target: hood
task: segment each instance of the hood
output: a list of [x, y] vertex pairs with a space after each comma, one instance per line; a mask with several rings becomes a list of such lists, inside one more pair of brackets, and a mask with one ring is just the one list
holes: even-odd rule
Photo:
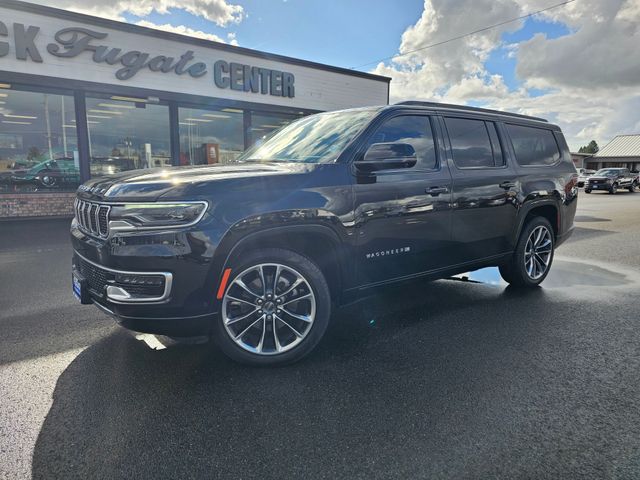
[[613, 179], [617, 178], [617, 175], [611, 176], [606, 176], [602, 175], [596, 176], [597, 175], [595, 175], [588, 176], [589, 181], [590, 180], [597, 180], [599, 181], [604, 180]]
[[155, 201], [160, 199], [185, 198], [196, 199], [201, 198], [209, 192], [208, 186], [214, 183], [257, 177], [298, 174], [307, 172], [315, 168], [316, 164], [285, 162], [279, 163], [242, 163], [179, 167], [170, 167], [128, 171], [107, 177], [100, 177], [87, 181], [78, 188], [78, 195], [86, 199], [110, 201]]

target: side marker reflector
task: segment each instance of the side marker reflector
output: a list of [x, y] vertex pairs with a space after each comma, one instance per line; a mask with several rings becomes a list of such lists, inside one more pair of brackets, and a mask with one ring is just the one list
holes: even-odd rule
[[220, 300], [223, 298], [226, 288], [230, 276], [231, 270], [231, 268], [227, 268], [224, 272], [217, 293], [217, 299]]

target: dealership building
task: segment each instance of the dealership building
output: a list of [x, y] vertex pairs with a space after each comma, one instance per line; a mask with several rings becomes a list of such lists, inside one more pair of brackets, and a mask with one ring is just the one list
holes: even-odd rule
[[301, 116], [335, 109], [388, 104], [389, 78], [200, 39], [13, 0], [0, 0], [0, 218], [70, 215], [75, 190], [83, 180], [133, 169], [229, 162], [267, 134]]

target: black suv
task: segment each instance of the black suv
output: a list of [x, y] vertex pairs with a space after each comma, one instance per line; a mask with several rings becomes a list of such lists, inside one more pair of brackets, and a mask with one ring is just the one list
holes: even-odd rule
[[590, 193], [594, 190], [606, 191], [611, 194], [615, 194], [618, 188], [628, 189], [631, 193], [635, 192], [638, 185], [638, 177], [637, 173], [632, 173], [626, 168], [604, 168], [599, 170], [593, 175], [588, 177], [584, 183], [584, 190], [586, 194]]
[[555, 248], [571, 234], [577, 201], [577, 174], [560, 128], [538, 118], [475, 108], [407, 101], [393, 106], [344, 110], [304, 117], [278, 131], [230, 164], [133, 171], [90, 181], [79, 187], [71, 231], [73, 246], [73, 290], [82, 303], [93, 303], [129, 329], [172, 336], [211, 335], [225, 353], [239, 361], [255, 364], [277, 364], [295, 361], [312, 350], [324, 334], [333, 308], [379, 286], [419, 278], [437, 279], [488, 266], [498, 266], [504, 279], [512, 285], [531, 288], [543, 281], [550, 269]]

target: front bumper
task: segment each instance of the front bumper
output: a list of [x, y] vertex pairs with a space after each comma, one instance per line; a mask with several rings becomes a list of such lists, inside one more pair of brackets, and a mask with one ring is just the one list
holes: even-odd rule
[[216, 316], [215, 292], [218, 276], [212, 269], [213, 253], [216, 247], [208, 242], [213, 233], [198, 230], [147, 232], [101, 238], [89, 235], [79, 229], [75, 221], [71, 224], [71, 237], [74, 250], [73, 269], [85, 279], [91, 301], [102, 310], [116, 318], [123, 326], [132, 330], [176, 336], [209, 334], [212, 319]]

